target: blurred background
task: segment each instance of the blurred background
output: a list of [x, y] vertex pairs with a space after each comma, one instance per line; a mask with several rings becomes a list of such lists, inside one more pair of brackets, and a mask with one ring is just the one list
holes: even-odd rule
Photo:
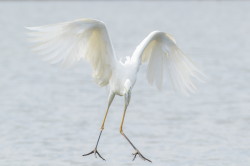
[[[248, 166], [250, 162], [250, 46], [250, 1], [123, 1], [39, 1], [0, 1], [0, 166], [20, 166], [85, 165], [98, 166], [102, 165], [113, 166], [121, 165], [128, 166], [132, 165], [175, 166]], [[207, 84], [198, 84], [198, 93], [189, 97], [184, 97], [173, 92], [169, 89], [159, 92], [155, 87], [150, 87], [146, 80], [145, 66], [141, 68], [137, 81], [133, 90], [131, 102], [126, 116], [124, 130], [131, 140], [145, 156], [152, 160], [152, 164], [143, 161], [139, 158], [132, 162], [133, 149], [119, 133], [119, 127], [123, 110], [124, 98], [116, 97], [111, 108], [99, 146], [99, 151], [107, 161], [105, 162], [92, 156], [82, 157], [81, 155], [90, 151], [94, 148], [99, 133], [99, 129], [106, 109], [108, 92], [107, 88], [99, 88], [92, 80], [90, 66], [84, 61], [69, 69], [65, 69], [43, 62], [30, 48], [27, 38], [25, 27], [42, 25], [73, 20], [79, 18], [95, 18], [105, 22], [117, 55], [121, 57], [131, 55], [138, 44], [153, 30], [161, 30], [173, 35], [179, 46], [202, 70], [208, 77]]]

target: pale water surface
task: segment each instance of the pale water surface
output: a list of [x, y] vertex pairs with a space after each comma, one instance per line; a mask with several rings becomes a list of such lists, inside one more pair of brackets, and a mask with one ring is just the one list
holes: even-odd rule
[[[160, 166], [250, 166], [250, 36], [250, 2], [240, 1], [221, 2], [215, 1], [198, 2], [194, 1], [186, 2], [179, 1], [135, 2], [46, 2], [0, 2], [0, 166], [63, 166], [73, 165], [108, 166], [129, 165], [143, 166], [147, 165]], [[35, 26], [71, 20], [84, 17], [101, 19], [106, 23], [117, 54], [122, 57], [131, 54], [139, 42], [152, 30], [157, 30], [165, 31], [173, 35], [184, 52], [191, 57], [209, 78], [207, 84], [199, 84], [199, 93], [188, 98], [175, 94], [169, 89], [159, 93], [155, 88], [148, 85], [145, 78], [145, 67], [141, 69], [137, 82], [133, 90], [132, 99], [127, 113], [124, 130], [134, 143], [144, 155], [152, 160], [152, 164], [145, 162], [138, 158], [132, 163], [133, 149], [119, 133], [119, 126], [123, 109], [123, 98], [117, 97], [112, 106], [107, 120], [106, 127], [100, 142], [99, 151], [108, 160], [105, 162], [92, 156], [80, 157], [93, 149], [97, 138], [107, 102], [107, 89], [100, 89], [91, 79], [91, 69], [84, 61], [69, 69], [62, 69], [57, 66], [52, 66], [42, 61], [30, 51], [29, 44], [26, 39], [24, 26]]]

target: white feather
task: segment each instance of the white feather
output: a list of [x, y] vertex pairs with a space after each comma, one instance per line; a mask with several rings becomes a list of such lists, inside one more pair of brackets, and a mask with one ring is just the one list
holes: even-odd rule
[[101, 21], [89, 19], [81, 19], [70, 22], [66, 22], [57, 24], [38, 27], [28, 27], [28, 29], [32, 31], [30, 33], [32, 41], [36, 43], [34, 50], [43, 55], [44, 59], [52, 63], [58, 63], [64, 65], [71, 65], [83, 59], [89, 62], [93, 69], [93, 77], [100, 86], [105, 86], [109, 84], [111, 92], [120, 95], [124, 95], [130, 92], [136, 80], [137, 73], [141, 63], [148, 63], [147, 72], [147, 79], [150, 84], [155, 84], [160, 90], [166, 79], [170, 81], [175, 89], [186, 94], [196, 91], [196, 87], [193, 83], [193, 78], [197, 78], [199, 81], [202, 74], [193, 64], [189, 58], [183, 54], [176, 44], [175, 39], [170, 35], [163, 32], [155, 31], [152, 32], [138, 45], [131, 58], [127, 56], [125, 62], [116, 59], [106, 27]]
[[150, 84], [155, 84], [161, 90], [164, 80], [168, 77], [172, 84], [175, 90], [179, 91], [185, 94], [192, 93], [196, 91], [196, 87], [193, 83], [193, 77], [201, 81], [200, 77], [204, 76], [194, 65], [189, 58], [185, 55], [183, 53], [178, 47], [173, 37], [166, 33], [157, 31], [153, 31], [140, 43], [134, 52], [132, 57], [133, 61], [141, 63], [148, 63], [147, 72], [147, 79]]
[[52, 25], [48, 25], [39, 27], [27, 27], [27, 29], [31, 30], [30, 34], [32, 42], [36, 43], [34, 50], [44, 56], [44, 59], [52, 63], [58, 63], [64, 66], [68, 66], [73, 64], [77, 62], [82, 59], [87, 60], [91, 65], [93, 69], [93, 77], [100, 86], [104, 86], [108, 84], [114, 67], [116, 62], [116, 57], [115, 57], [111, 42], [106, 28], [103, 22], [97, 20], [87, 19], [80, 19], [70, 22], [66, 22]]

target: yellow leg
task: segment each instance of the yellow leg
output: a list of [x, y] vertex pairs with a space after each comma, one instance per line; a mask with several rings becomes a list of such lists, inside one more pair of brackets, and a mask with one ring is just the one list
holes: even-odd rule
[[104, 126], [106, 119], [109, 109], [109, 107], [106, 111], [103, 121], [101, 126], [101, 130], [105, 129], [104, 128]]
[[95, 157], [96, 155], [97, 154], [101, 159], [105, 160], [99, 153], [97, 150], [98, 145], [102, 132], [104, 128], [104, 126], [108, 112], [111, 104], [113, 100], [115, 95], [112, 93], [109, 95], [108, 107], [105, 114], [101, 127], [101, 129], [97, 142], [94, 150], [89, 153], [83, 155], [83, 156], [87, 156], [94, 153]]
[[127, 94], [125, 94], [125, 103], [124, 112], [122, 117], [122, 121], [120, 125], [120, 132], [123, 136], [124, 133], [123, 132], [123, 125], [126, 113], [126, 111], [130, 101], [130, 96], [131, 96], [130, 92]]
[[135, 151], [135, 153], [133, 153], [134, 157], [133, 159], [134, 161], [137, 155], [138, 155], [144, 160], [151, 162], [152, 161], [143, 156], [140, 152], [133, 144], [125, 134], [123, 131], [123, 126], [126, 113], [127, 107], [129, 103], [130, 95], [129, 98], [125, 97], [125, 105], [124, 112], [122, 118], [122, 120], [120, 126], [120, 130], [121, 136], [122, 134], [125, 138], [134, 149]]
[[123, 125], [126, 113], [126, 109], [125, 109], [122, 117], [122, 121], [120, 125], [120, 133], [123, 134]]
[[108, 105], [104, 118], [101, 126], [101, 130], [105, 129], [104, 128], [104, 126], [107, 116], [110, 106], [113, 100], [115, 95], [114, 94], [110, 94], [109, 97]]
[[122, 117], [122, 121], [120, 127], [120, 132], [130, 144], [137, 152], [138, 150], [128, 138], [123, 131], [123, 125], [126, 113], [127, 106], [125, 106], [124, 112]]

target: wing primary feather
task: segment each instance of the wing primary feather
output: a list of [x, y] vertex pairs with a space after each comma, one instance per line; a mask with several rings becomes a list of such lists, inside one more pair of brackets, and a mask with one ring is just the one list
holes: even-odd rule
[[59, 64], [63, 66], [70, 66], [83, 59], [90, 63], [92, 67], [93, 71], [93, 77], [97, 83], [101, 86], [106, 86], [109, 82], [114, 67], [117, 62], [116, 57], [113, 50], [112, 44], [109, 37], [108, 32], [104, 23], [100, 21], [92, 19], [79, 19], [74, 21], [42, 26], [38, 27], [26, 27], [29, 31], [29, 40], [35, 44], [33, 50], [43, 56], [44, 60], [48, 61], [53, 64]]
[[[178, 47], [174, 38], [170, 35], [163, 32], [157, 31], [153, 31], [139, 44], [133, 54], [132, 59], [140, 65], [142, 61], [142, 63], [148, 63], [147, 72], [147, 78], [149, 83], [153, 85], [155, 84], [160, 90], [164, 82], [171, 82], [171, 84], [175, 90], [187, 95], [190, 93], [194, 93], [197, 89], [194, 83], [193, 77], [201, 82], [205, 76], [194, 64]], [[164, 79], [168, 78], [168, 80]]]

